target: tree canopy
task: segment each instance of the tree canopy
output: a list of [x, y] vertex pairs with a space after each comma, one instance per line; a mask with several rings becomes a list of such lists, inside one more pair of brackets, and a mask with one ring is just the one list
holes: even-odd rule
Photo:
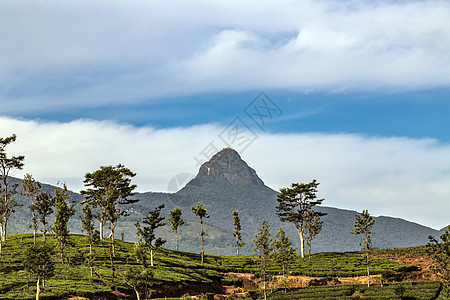
[[[294, 224], [297, 230], [300, 240], [301, 254], [304, 258], [304, 241], [305, 227], [307, 215], [313, 208], [314, 206], [322, 204], [325, 199], [317, 199], [317, 188], [319, 184], [315, 179], [311, 183], [292, 183], [290, 188], [284, 188], [280, 189], [280, 192], [277, 197], [278, 204], [276, 208], [276, 212], [282, 222], [290, 222]], [[316, 213], [321, 216], [326, 215], [325, 213], [317, 212]]]

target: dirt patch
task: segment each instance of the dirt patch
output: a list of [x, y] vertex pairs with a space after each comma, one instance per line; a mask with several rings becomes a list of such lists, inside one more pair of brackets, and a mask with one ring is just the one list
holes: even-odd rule
[[105, 292], [99, 293], [88, 298], [82, 297], [75, 297], [67, 298], [67, 300], [127, 300], [132, 299], [131, 297], [118, 291], [114, 291], [110, 292]]
[[391, 260], [403, 264], [410, 266], [415, 266], [420, 269], [417, 271], [408, 272], [407, 275], [408, 280], [420, 281], [433, 280], [438, 280], [437, 276], [432, 272], [431, 267], [434, 263], [432, 259], [426, 256], [414, 256], [398, 255], [378, 253], [375, 252], [371, 254], [372, 257], [377, 258], [381, 258]]

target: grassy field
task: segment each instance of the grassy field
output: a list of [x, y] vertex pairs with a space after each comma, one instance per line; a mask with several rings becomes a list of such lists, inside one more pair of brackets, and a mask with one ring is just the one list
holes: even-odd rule
[[[234, 256], [206, 255], [204, 267], [200, 263], [200, 255], [161, 249], [156, 252], [155, 261], [153, 287], [155, 291], [154, 296], [193, 294], [199, 294], [213, 287], [238, 284], [238, 279], [226, 277], [226, 272], [253, 273], [257, 271], [257, 258], [253, 256]], [[87, 296], [110, 291], [96, 276], [90, 278], [90, 271], [84, 257], [89, 251], [87, 236], [73, 235], [69, 238], [74, 245], [66, 249], [66, 264], [61, 265], [57, 252], [54, 258], [56, 266], [56, 275], [46, 281], [46, 289], [41, 293], [42, 299], [62, 299], [74, 296]], [[21, 234], [19, 235], [9, 235], [3, 246], [3, 254], [0, 264], [0, 299], [34, 299], [36, 290], [36, 279], [24, 269], [24, 250], [34, 242], [31, 234]], [[291, 275], [298, 275], [316, 277], [348, 277], [365, 275], [364, 258], [360, 253], [320, 253], [312, 255], [311, 259], [296, 257], [290, 268]], [[104, 280], [110, 284], [112, 289], [131, 295], [135, 294], [122, 280], [121, 275], [127, 267], [137, 264], [132, 253], [134, 244], [116, 239], [116, 255], [114, 259], [116, 268], [116, 279], [112, 283], [109, 255], [110, 240], [104, 240], [94, 247], [95, 267]], [[277, 291], [270, 295], [271, 299], [322, 299], [321, 297], [309, 298], [312, 294], [329, 295], [323, 299], [347, 299], [358, 296], [365, 299], [395, 299], [392, 286], [383, 288], [374, 286], [367, 290], [360, 286], [350, 286], [340, 285], [336, 286], [315, 287], [289, 290], [290, 295]], [[439, 289], [439, 282], [422, 282], [407, 286], [406, 296], [410, 293], [415, 295], [413, 299], [433, 299]], [[371, 274], [377, 274], [384, 272], [410, 272], [415, 268], [384, 259], [372, 259]], [[275, 264], [269, 264], [269, 272], [275, 275], [281, 272]], [[47, 243], [56, 246], [56, 241], [51, 235], [47, 235]], [[370, 298], [369, 295], [380, 295], [381, 298]], [[40, 235], [37, 242], [43, 242]]]

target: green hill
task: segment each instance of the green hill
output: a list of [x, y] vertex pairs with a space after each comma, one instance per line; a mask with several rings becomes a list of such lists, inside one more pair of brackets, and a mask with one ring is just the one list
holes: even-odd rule
[[[128, 267], [137, 267], [133, 254], [133, 243], [117, 240], [117, 252], [114, 258], [116, 279], [111, 283], [111, 272], [109, 252], [110, 239], [104, 240], [94, 247], [95, 262], [94, 266], [105, 282], [111, 284], [111, 288], [107, 288], [97, 276], [91, 277], [85, 258], [89, 250], [87, 237], [80, 235], [71, 235], [70, 240], [72, 244], [66, 251], [66, 264], [61, 265], [57, 252], [53, 258], [56, 265], [56, 276], [47, 280], [45, 291], [41, 294], [43, 299], [65, 299], [69, 297], [78, 296], [90, 297], [94, 295], [107, 295], [112, 293], [111, 289], [126, 295], [134, 295], [133, 290], [125, 284], [121, 277]], [[154, 297], [161, 297], [180, 296], [186, 293], [197, 294], [206, 292], [217, 293], [224, 293], [226, 286], [233, 285], [244, 287], [239, 279], [226, 276], [228, 272], [251, 273], [256, 273], [258, 263], [256, 256], [242, 256], [206, 255], [204, 267], [200, 263], [200, 255], [163, 249], [156, 251], [153, 283]], [[3, 248], [3, 255], [0, 264], [0, 299], [34, 299], [36, 288], [36, 280], [25, 269], [24, 261], [25, 249], [33, 244], [33, 239], [31, 234], [8, 235]], [[313, 254], [310, 261], [296, 257], [291, 266], [292, 275], [297, 275], [327, 278], [359, 276], [365, 274], [364, 257], [355, 251], [345, 253], [325, 253]], [[385, 271], [394, 272], [412, 272], [415, 268], [384, 259], [372, 259], [371, 274], [379, 274]], [[269, 272], [274, 275], [279, 274], [281, 270], [272, 262], [269, 266]], [[47, 243], [56, 247], [56, 242], [52, 235], [48, 235]], [[38, 243], [42, 243], [42, 237], [38, 236]]]

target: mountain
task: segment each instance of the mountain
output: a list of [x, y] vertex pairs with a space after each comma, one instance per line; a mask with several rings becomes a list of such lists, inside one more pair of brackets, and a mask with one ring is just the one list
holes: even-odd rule
[[[281, 225], [291, 237], [295, 246], [299, 246], [299, 239], [293, 224], [280, 222], [275, 212], [278, 193], [264, 184], [255, 171], [240, 156], [235, 150], [226, 147], [201, 166], [197, 175], [176, 193], [141, 193], [135, 196], [140, 201], [127, 207], [131, 216], [120, 219], [116, 231], [119, 239], [122, 232], [126, 240], [135, 240], [135, 222], [140, 220], [151, 209], [161, 204], [165, 204], [165, 208], [162, 212], [167, 216], [175, 206], [181, 207], [186, 224], [179, 230], [181, 250], [198, 252], [200, 242], [200, 227], [190, 208], [199, 202], [205, 205], [210, 216], [205, 222], [206, 239], [205, 248], [207, 253], [226, 254], [236, 253], [233, 247], [233, 222], [232, 211], [239, 210], [243, 234], [246, 245], [241, 249], [242, 253], [252, 254], [253, 238], [259, 224], [264, 220], [271, 222], [273, 235]], [[313, 252], [326, 251], [350, 251], [359, 250], [361, 238], [350, 234], [353, 227], [353, 222], [356, 211], [320, 206], [315, 209], [328, 214], [322, 218], [324, 224], [322, 231], [313, 242]], [[406, 247], [427, 244], [429, 235], [439, 236], [440, 231], [398, 218], [381, 216], [375, 218], [374, 235], [372, 239], [374, 247], [381, 248]], [[9, 233], [30, 232], [28, 225], [32, 217], [27, 209], [19, 209], [9, 223]], [[170, 230], [170, 226], [164, 226], [157, 233], [167, 240], [165, 247], [175, 249], [174, 235]], [[70, 222], [71, 233], [80, 233], [81, 225], [77, 214]], [[28, 200], [22, 196], [18, 196], [18, 200], [23, 203], [25, 208], [28, 206]], [[75, 192], [72, 196], [78, 204], [83, 197]], [[45, 191], [51, 191], [55, 187], [44, 185]]]
[[[236, 151], [226, 147], [201, 166], [196, 177], [189, 182], [179, 192], [172, 194], [162, 194], [149, 193], [139, 195], [142, 205], [149, 207], [155, 206], [162, 202], [166, 203], [166, 207], [181, 207], [187, 219], [194, 220], [190, 207], [197, 202], [204, 204], [212, 217], [205, 222], [223, 229], [225, 237], [228, 233], [228, 240], [221, 242], [212, 236], [209, 242], [213, 242], [224, 247], [217, 249], [219, 254], [225, 248], [232, 253], [233, 248], [228, 245], [233, 242], [233, 220], [231, 215], [233, 210], [239, 210], [243, 231], [247, 244], [243, 252], [252, 253], [252, 240], [259, 224], [264, 220], [271, 222], [273, 234], [281, 226], [291, 235], [291, 239], [298, 247], [299, 239], [293, 224], [280, 222], [275, 212], [277, 204], [277, 192], [266, 186], [258, 176], [255, 170], [248, 166]], [[322, 206], [315, 209], [328, 214], [322, 218], [324, 223], [322, 231], [313, 242], [313, 251], [350, 251], [359, 250], [359, 243], [362, 238], [349, 234], [353, 227], [355, 211]], [[408, 247], [427, 244], [429, 235], [438, 236], [438, 231], [422, 225], [397, 218], [381, 216], [375, 218], [374, 235], [372, 239], [374, 247], [379, 248]]]

